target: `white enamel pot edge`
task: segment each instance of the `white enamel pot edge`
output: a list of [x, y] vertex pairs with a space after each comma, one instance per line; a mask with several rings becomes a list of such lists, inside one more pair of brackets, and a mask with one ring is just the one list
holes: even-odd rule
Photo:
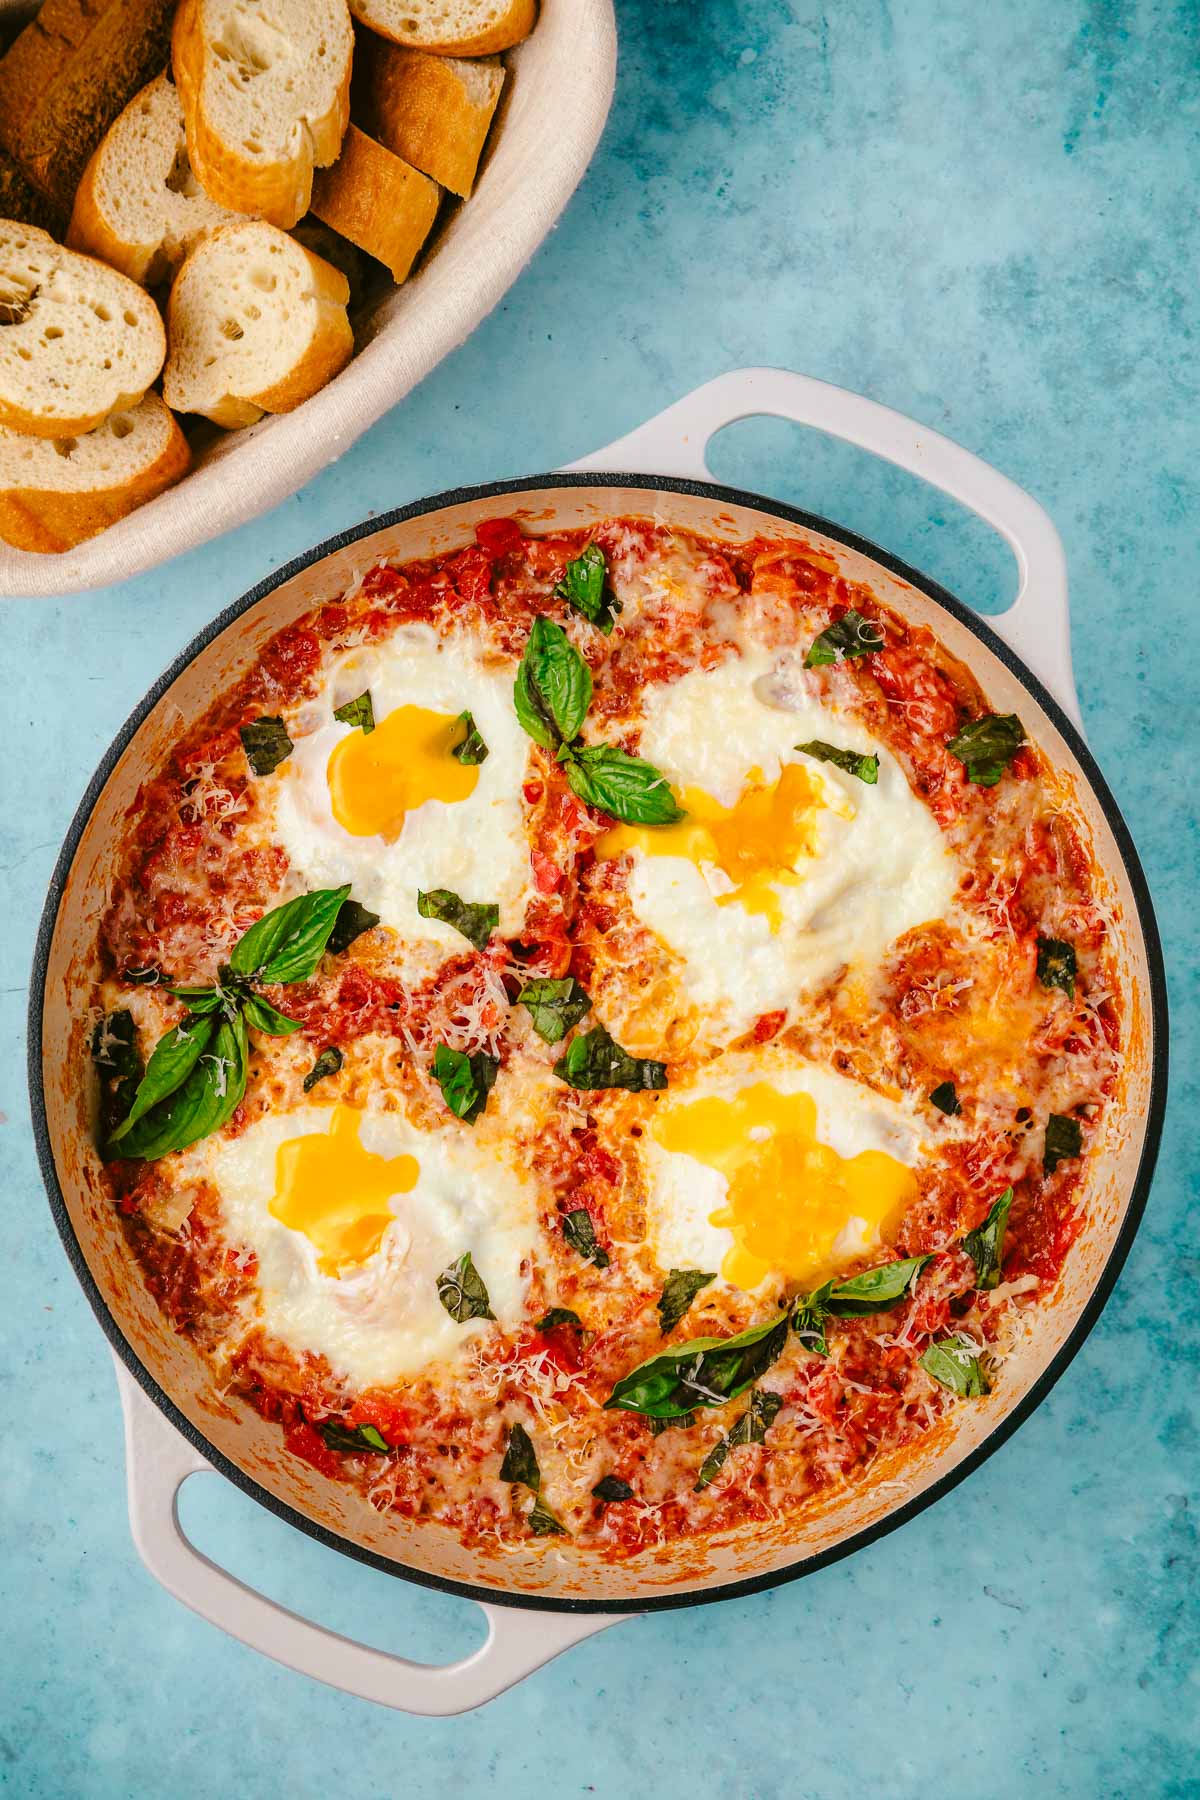
[[[392, 1568], [480, 1600], [489, 1616], [489, 1640], [477, 1654], [445, 1669], [433, 1669], [354, 1644], [290, 1614], [218, 1570], [187, 1543], [178, 1522], [175, 1493], [190, 1473], [214, 1465], [306, 1530], [374, 1563], [382, 1559], [303, 1519], [252, 1485], [165, 1395], [110, 1313], [62, 1210], [55, 1208], [69, 1251], [122, 1361], [118, 1364], [126, 1414], [131, 1518], [139, 1551], [152, 1572], [175, 1596], [242, 1641], [323, 1681], [406, 1711], [444, 1714], [478, 1706], [575, 1641], [625, 1616], [619, 1602], [499, 1591], [491, 1598], [457, 1579]], [[1057, 533], [1035, 501], [957, 445], [859, 397], [786, 371], [752, 370], [727, 375], [705, 385], [630, 436], [565, 472], [578, 483], [618, 486], [608, 476], [650, 468], [665, 505], [675, 493], [699, 492], [711, 480], [703, 459], [706, 442], [723, 424], [752, 413], [773, 413], [827, 429], [913, 470], [980, 511], [1014, 544], [1022, 577], [1018, 603], [992, 628], [1012, 631], [1020, 657], [1032, 638], [1043, 678], [1054, 687], [1068, 720], [1078, 717], [1070, 669], [1065, 570]], [[863, 1531], [804, 1560], [804, 1569], [775, 1566], [766, 1573], [626, 1602], [639, 1610], [744, 1592], [819, 1566], [908, 1516], [963, 1476], [1035, 1405], [1085, 1336], [1123, 1260], [1149, 1177], [1162, 1084], [1156, 1079], [1148, 1089], [1147, 1132], [1125, 1215], [1079, 1318], [1020, 1401], [978, 1445]], [[43, 1166], [53, 1205], [57, 1180], [41, 1094], [41, 1004], [35, 970], [35, 1007], [31, 1007], [31, 1068]], [[550, 475], [437, 498], [396, 514], [397, 519], [482, 497], [494, 513], [496, 496], [556, 485]], [[138, 711], [79, 810], [84, 821], [124, 746], [196, 650], [192, 646]], [[204, 642], [303, 566], [282, 570], [206, 632]], [[804, 516], [753, 497], [713, 488], [710, 493], [786, 518]], [[53, 887], [38, 952], [43, 983], [58, 904]], [[1154, 988], [1156, 941], [1145, 895], [1138, 892], [1138, 915], [1149, 932], [1150, 988]], [[73, 831], [55, 878], [61, 890], [83, 827]], [[350, 533], [303, 560], [318, 568], [328, 554], [362, 534]], [[1152, 1036], [1158, 1049], [1164, 1017], [1158, 994], [1152, 994]], [[372, 521], [371, 538], [389, 521]], [[855, 541], [836, 530], [838, 543]]]

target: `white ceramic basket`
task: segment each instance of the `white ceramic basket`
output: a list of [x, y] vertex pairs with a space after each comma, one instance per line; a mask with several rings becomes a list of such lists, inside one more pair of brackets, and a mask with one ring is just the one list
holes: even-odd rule
[[468, 336], [508, 290], [556, 221], [590, 162], [610, 108], [616, 69], [616, 39], [612, 0], [542, 0], [534, 34], [505, 58], [510, 72], [507, 93], [476, 192], [443, 226], [417, 276], [390, 292], [358, 324], [359, 350], [343, 373], [297, 410], [219, 437], [180, 484], [78, 548], [54, 556], [21, 552], [0, 544], [0, 597], [55, 596], [105, 586], [132, 577], [249, 520], [282, 501], [343, 452]]

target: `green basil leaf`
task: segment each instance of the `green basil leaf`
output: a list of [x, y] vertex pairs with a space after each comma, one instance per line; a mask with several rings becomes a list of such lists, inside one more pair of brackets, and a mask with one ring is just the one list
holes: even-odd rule
[[572, 1309], [553, 1307], [542, 1318], [535, 1322], [533, 1329], [539, 1332], [544, 1332], [559, 1326], [570, 1326], [582, 1331], [584, 1327], [578, 1315]]
[[110, 1141], [113, 1145], [124, 1142], [132, 1130], [149, 1111], [182, 1087], [216, 1030], [216, 1021], [212, 1017], [187, 1015], [178, 1025], [171, 1028], [159, 1039], [136, 1091], [128, 1116], [111, 1134]]
[[794, 1302], [791, 1314], [792, 1329], [809, 1351], [822, 1356], [830, 1354], [825, 1331], [825, 1323], [830, 1315], [828, 1303], [830, 1293], [834, 1285], [832, 1281], [827, 1282], [807, 1296], [798, 1296]]
[[783, 1404], [782, 1395], [755, 1389], [751, 1395], [749, 1407], [730, 1431], [713, 1449], [703, 1463], [694, 1486], [697, 1493], [707, 1487], [723, 1467], [732, 1449], [752, 1443], [763, 1443]]
[[591, 1490], [592, 1496], [606, 1504], [614, 1504], [629, 1500], [634, 1494], [633, 1488], [626, 1482], [612, 1475], [605, 1475]]
[[623, 822], [657, 826], [675, 824], [685, 816], [667, 779], [651, 764], [620, 749], [608, 745], [588, 746], [572, 747], [564, 765], [568, 783], [579, 799]]
[[955, 1335], [928, 1347], [919, 1360], [921, 1366], [938, 1383], [963, 1397], [981, 1397], [990, 1392], [990, 1382], [972, 1343]]
[[662, 1336], [668, 1335], [687, 1313], [699, 1292], [717, 1278], [715, 1272], [704, 1272], [692, 1269], [673, 1269], [669, 1271], [657, 1305]]
[[500, 1471], [500, 1479], [507, 1482], [523, 1484], [536, 1495], [540, 1490], [541, 1480], [539, 1464], [534, 1447], [528, 1433], [520, 1423], [510, 1425], [507, 1445]]
[[191, 1014], [198, 1016], [228, 1008], [230, 1004], [240, 1004], [240, 998], [232, 1000], [221, 987], [212, 985], [180, 986], [164, 984], [166, 991], [183, 1002]]
[[450, 1111], [467, 1124], [473, 1124], [486, 1107], [488, 1094], [494, 1085], [500, 1060], [483, 1052], [468, 1054], [440, 1044], [435, 1048], [432, 1071]]
[[306, 893], [267, 912], [236, 943], [229, 959], [232, 972], [273, 984], [285, 984], [310, 979], [324, 953], [338, 913], [350, 891], [348, 883], [340, 888]]
[[721, 1405], [745, 1391], [778, 1359], [786, 1344], [790, 1316], [786, 1313], [730, 1338], [694, 1338], [658, 1352], [616, 1383], [605, 1408], [627, 1410], [656, 1418], [677, 1420], [697, 1408]]
[[589, 543], [579, 556], [566, 564], [564, 576], [554, 587], [554, 595], [563, 600], [606, 635], [611, 633], [616, 613], [622, 610], [621, 603], [609, 585], [606, 561], [602, 548], [597, 543]]
[[888, 1310], [908, 1293], [916, 1277], [932, 1258], [930, 1253], [897, 1261], [869, 1270], [843, 1281], [831, 1283], [825, 1304], [829, 1313], [839, 1317], [857, 1317]]
[[955, 1084], [951, 1079], [938, 1085], [928, 1096], [930, 1103], [948, 1116], [961, 1115], [962, 1107], [957, 1095]]
[[580, 983], [573, 976], [560, 979], [540, 978], [527, 983], [516, 998], [528, 1010], [533, 1028], [544, 1041], [551, 1044], [559, 1042], [573, 1026], [579, 1022], [591, 1008], [590, 998]]
[[464, 737], [451, 749], [451, 754], [461, 765], [475, 766], [482, 764], [489, 755], [489, 750], [475, 724], [472, 714], [468, 709], [458, 715], [455, 724], [464, 728]]
[[1045, 1130], [1043, 1163], [1046, 1174], [1053, 1174], [1060, 1162], [1080, 1155], [1082, 1147], [1082, 1135], [1080, 1123], [1069, 1116], [1049, 1114]]
[[514, 686], [514, 702], [519, 722], [530, 737], [544, 748], [553, 749], [576, 738], [582, 726], [592, 697], [592, 676], [586, 661], [572, 645], [561, 627], [540, 615], [531, 628]]
[[[246, 1087], [248, 1056], [246, 1025], [240, 1011], [231, 1018], [220, 1018], [209, 1043], [181, 1085], [142, 1116], [122, 1140], [120, 1154], [150, 1161], [185, 1148], [222, 1127], [239, 1105]], [[211, 1030], [213, 1019], [199, 1021]]]
[[344, 1059], [340, 1050], [333, 1046], [328, 1046], [320, 1052], [312, 1068], [304, 1078], [302, 1085], [304, 1093], [308, 1093], [320, 1081], [342, 1069]]
[[690, 1411], [668, 1418], [661, 1418], [646, 1416], [645, 1421], [654, 1437], [660, 1435], [665, 1431], [674, 1428], [681, 1429], [691, 1427], [694, 1423], [694, 1412]]
[[143, 1072], [142, 1060], [138, 1050], [135, 1024], [129, 1010], [119, 1010], [97, 1021], [93, 1031], [90, 1046], [93, 1063], [100, 1077], [115, 1082], [112, 1094], [115, 1111], [127, 1114], [133, 1104]]
[[330, 1419], [319, 1423], [315, 1428], [328, 1448], [341, 1453], [360, 1455], [365, 1453], [392, 1454], [392, 1448], [373, 1425], [363, 1425], [349, 1427], [337, 1420]]
[[303, 1028], [303, 1022], [289, 1018], [259, 995], [248, 995], [243, 1002], [243, 1008], [248, 1025], [268, 1035], [275, 1036], [285, 1036]]
[[856, 609], [849, 609], [840, 619], [832, 623], [816, 637], [806, 656], [804, 666], [810, 668], [834, 664], [841, 660], [862, 657], [875, 653], [883, 647], [885, 641], [882, 631], [874, 622], [866, 619]]
[[812, 741], [794, 746], [796, 750], [822, 761], [829, 762], [869, 785], [877, 785], [879, 765], [878, 755], [860, 753], [836, 747], [821, 740]]
[[334, 710], [333, 715], [334, 719], [353, 727], [360, 727], [366, 736], [375, 730], [375, 720], [371, 696], [368, 690]]
[[499, 903], [467, 903], [449, 889], [437, 889], [426, 892], [418, 891], [418, 912], [421, 917], [434, 919], [445, 923], [457, 930], [480, 952], [484, 949], [492, 933], [499, 928]]
[[266, 776], [291, 755], [294, 747], [281, 716], [262, 716], [249, 724], [239, 727], [239, 734], [251, 771], [256, 776]]
[[526, 1516], [526, 1520], [534, 1536], [568, 1535], [565, 1528], [555, 1515], [538, 1495]]
[[496, 1316], [491, 1309], [487, 1289], [473, 1262], [471, 1253], [467, 1251], [437, 1277], [438, 1296], [444, 1308], [457, 1323], [464, 1323], [477, 1318], [493, 1320]]
[[965, 767], [968, 781], [977, 785], [995, 786], [1027, 738], [1017, 715], [1000, 715], [988, 714], [962, 725], [957, 735], [948, 741], [946, 747]]
[[360, 935], [380, 924], [380, 915], [370, 911], [349, 897], [343, 903], [337, 915], [326, 945], [326, 952], [332, 954], [343, 954]]
[[608, 1253], [598, 1244], [590, 1212], [584, 1207], [564, 1215], [562, 1226], [562, 1233], [565, 1240], [585, 1261], [589, 1261], [598, 1268], [608, 1267], [611, 1260]]
[[634, 1057], [619, 1046], [602, 1025], [592, 1031], [576, 1037], [554, 1067], [555, 1075], [573, 1088], [584, 1091], [619, 1088], [634, 1091], [665, 1089], [668, 1085], [666, 1064], [652, 1060]]
[[162, 971], [155, 965], [148, 965], [143, 967], [129, 968], [124, 971], [121, 979], [130, 984], [140, 986], [154, 986], [162, 981]]
[[976, 1274], [975, 1286], [983, 1291], [996, 1288], [1000, 1278], [1005, 1229], [1014, 1194], [1010, 1185], [994, 1202], [981, 1225], [965, 1234], [960, 1243], [975, 1264]]
[[1057, 988], [1073, 1000], [1075, 996], [1077, 965], [1076, 951], [1071, 943], [1063, 940], [1039, 936], [1037, 940], [1037, 976], [1041, 985], [1048, 990]]

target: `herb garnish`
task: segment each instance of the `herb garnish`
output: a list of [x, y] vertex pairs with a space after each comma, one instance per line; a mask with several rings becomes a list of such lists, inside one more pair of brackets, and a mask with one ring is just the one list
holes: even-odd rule
[[634, 1057], [615, 1042], [602, 1025], [589, 1032], [576, 1037], [554, 1067], [554, 1074], [571, 1087], [585, 1091], [618, 1088], [633, 1091], [665, 1089], [668, 1084], [666, 1064], [653, 1060]]
[[620, 1503], [633, 1497], [634, 1490], [628, 1483], [612, 1475], [605, 1475], [591, 1490], [592, 1496], [606, 1504]]
[[304, 1078], [302, 1085], [303, 1091], [307, 1094], [321, 1080], [337, 1072], [342, 1068], [344, 1059], [340, 1050], [332, 1045], [321, 1051], [308, 1074]]
[[957, 734], [947, 742], [946, 748], [964, 765], [968, 782], [982, 786], [995, 786], [1027, 738], [1017, 715], [986, 714], [961, 726]]
[[391, 1454], [393, 1448], [374, 1425], [364, 1424], [349, 1428], [338, 1420], [329, 1419], [318, 1424], [316, 1429], [328, 1448], [341, 1453], [360, 1455], [369, 1452], [379, 1454]]
[[1056, 988], [1066, 994], [1069, 999], [1074, 999], [1077, 970], [1077, 958], [1075, 948], [1070, 942], [1050, 937], [1039, 936], [1037, 940], [1037, 976], [1041, 985], [1048, 990]]
[[840, 619], [832, 623], [817, 636], [806, 655], [804, 666], [810, 668], [830, 665], [842, 660], [866, 656], [881, 650], [886, 640], [877, 624], [866, 619], [855, 609], [848, 609]]
[[927, 1254], [884, 1264], [843, 1281], [830, 1280], [808, 1295], [796, 1297], [791, 1314], [792, 1328], [810, 1350], [820, 1355], [828, 1355], [828, 1346], [824, 1331], [825, 1320], [830, 1317], [860, 1317], [888, 1310], [908, 1293], [916, 1277], [932, 1257]]
[[562, 1326], [570, 1326], [583, 1332], [584, 1328], [579, 1316], [572, 1310], [560, 1307], [553, 1307], [534, 1323], [533, 1329], [538, 1332], [544, 1332]]
[[962, 1107], [957, 1095], [955, 1083], [951, 1080], [946, 1080], [931, 1091], [928, 1097], [931, 1104], [948, 1116], [961, 1115]]
[[1015, 1191], [1010, 1185], [994, 1202], [981, 1225], [965, 1234], [961, 1242], [963, 1250], [971, 1257], [976, 1269], [975, 1287], [984, 1291], [996, 1288], [1000, 1278], [1004, 1235]]
[[136, 1030], [131, 1013], [127, 1010], [119, 1010], [99, 1020], [93, 1030], [90, 1049], [94, 1066], [101, 1077], [115, 1084], [111, 1090], [114, 1109], [121, 1114], [128, 1113], [144, 1070], [137, 1048]]
[[484, 1052], [465, 1053], [440, 1043], [434, 1050], [433, 1073], [449, 1109], [467, 1124], [472, 1124], [485, 1109], [488, 1095], [495, 1082], [500, 1060]]
[[375, 721], [372, 700], [369, 690], [366, 690], [340, 707], [334, 709], [333, 716], [335, 720], [354, 727], [360, 727], [364, 735], [368, 735], [375, 730]]
[[565, 1240], [585, 1261], [589, 1261], [597, 1268], [607, 1268], [611, 1260], [607, 1251], [600, 1246], [596, 1238], [593, 1219], [587, 1208], [578, 1208], [563, 1216], [562, 1233]]
[[471, 1252], [467, 1251], [437, 1277], [437, 1289], [439, 1300], [455, 1322], [464, 1323], [476, 1318], [494, 1320], [487, 1289], [473, 1263]]
[[489, 750], [475, 724], [472, 714], [468, 709], [458, 715], [454, 725], [464, 727], [464, 736], [451, 750], [451, 754], [460, 764], [474, 766], [481, 764], [489, 756]]
[[360, 935], [380, 924], [380, 915], [370, 911], [353, 899], [347, 898], [344, 902], [338, 914], [326, 946], [327, 951], [332, 954], [342, 954]]
[[263, 716], [239, 728], [239, 734], [252, 774], [262, 777], [271, 774], [277, 766], [291, 755], [294, 747], [281, 716]]
[[539, 1492], [541, 1481], [539, 1464], [532, 1442], [525, 1428], [519, 1422], [510, 1425], [508, 1442], [500, 1470], [500, 1479], [512, 1483], [519, 1483], [529, 1488], [535, 1494]]
[[731, 1451], [742, 1445], [765, 1442], [766, 1433], [774, 1422], [783, 1404], [782, 1395], [757, 1389], [752, 1392], [749, 1407], [734, 1426], [709, 1453], [701, 1467], [693, 1490], [697, 1492], [703, 1491], [713, 1480], [723, 1467]]
[[697, 1337], [656, 1353], [618, 1381], [605, 1405], [607, 1409], [629, 1410], [657, 1420], [680, 1422], [696, 1408], [722, 1405], [751, 1387], [782, 1353], [787, 1340], [788, 1316], [787, 1312], [728, 1339]]
[[499, 903], [472, 903], [464, 901], [449, 889], [437, 889], [426, 892], [418, 891], [418, 912], [421, 917], [439, 920], [459, 931], [477, 950], [482, 951], [499, 923]]
[[657, 1304], [662, 1336], [668, 1335], [687, 1313], [699, 1292], [717, 1278], [715, 1272], [672, 1268], [669, 1272]]
[[919, 1360], [921, 1366], [934, 1380], [962, 1397], [981, 1397], [990, 1392], [990, 1383], [974, 1345], [969, 1339], [952, 1336], [929, 1346]]
[[572, 976], [560, 979], [540, 978], [527, 983], [517, 997], [517, 1003], [527, 1007], [534, 1030], [546, 1043], [558, 1043], [573, 1026], [579, 1022], [591, 1008], [590, 998], [580, 983]]
[[879, 766], [878, 755], [860, 753], [836, 747], [821, 740], [814, 740], [793, 747], [798, 751], [836, 766], [869, 785], [877, 785]]
[[1050, 1114], [1045, 1129], [1043, 1163], [1046, 1174], [1053, 1174], [1060, 1162], [1080, 1155], [1082, 1147], [1082, 1134], [1080, 1122], [1070, 1116]]
[[567, 1535], [566, 1529], [545, 1503], [540, 1495], [535, 1498], [533, 1506], [525, 1516], [530, 1529], [535, 1536]]
[[604, 551], [594, 542], [587, 545], [578, 557], [567, 562], [563, 579], [554, 586], [554, 595], [563, 600], [606, 635], [611, 633], [616, 613], [622, 610], [621, 603], [611, 588]]

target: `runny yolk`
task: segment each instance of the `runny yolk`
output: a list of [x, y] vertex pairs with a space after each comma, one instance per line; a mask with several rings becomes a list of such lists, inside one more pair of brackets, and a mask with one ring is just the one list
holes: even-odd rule
[[355, 729], [339, 741], [328, 759], [327, 774], [333, 816], [346, 831], [356, 836], [380, 836], [391, 842], [400, 834], [407, 814], [430, 799], [450, 803], [466, 800], [479, 780], [479, 766], [460, 763], [451, 753], [464, 736], [461, 718], [406, 704], [390, 712], [370, 733]]
[[603, 859], [635, 848], [650, 856], [673, 856], [719, 870], [733, 885], [717, 897], [718, 905], [738, 904], [748, 912], [766, 915], [771, 931], [778, 932], [784, 922], [777, 887], [799, 884], [798, 862], [818, 852], [817, 815], [825, 804], [823, 791], [808, 769], [798, 764], [784, 764], [777, 782], [765, 784], [761, 769], [751, 770], [739, 799], [729, 809], [701, 789], [687, 787], [679, 797], [687, 816], [678, 824], [665, 827], [618, 826], [601, 836], [595, 853]]
[[857, 1233], [853, 1249], [877, 1240], [882, 1230], [913, 1198], [917, 1190], [915, 1178], [906, 1166], [883, 1151], [867, 1150], [845, 1160], [817, 1138], [817, 1105], [807, 1093], [783, 1094], [762, 1082], [744, 1088], [731, 1099], [712, 1097], [671, 1105], [658, 1113], [651, 1130], [663, 1149], [688, 1155], [724, 1175], [728, 1183], [725, 1201], [710, 1217], [710, 1224], [731, 1231], [734, 1240], [723, 1261], [721, 1273], [733, 1284], [749, 1291], [772, 1272], [809, 1284], [832, 1274], [838, 1259], [837, 1242], [848, 1225]]
[[336, 1275], [374, 1255], [393, 1216], [389, 1199], [414, 1187], [420, 1170], [416, 1159], [406, 1153], [388, 1159], [364, 1149], [359, 1139], [361, 1113], [346, 1105], [336, 1106], [329, 1133], [311, 1133], [284, 1141], [276, 1153], [275, 1193], [268, 1207], [272, 1215], [289, 1228], [303, 1232], [318, 1251], [318, 1265], [324, 1274]]

